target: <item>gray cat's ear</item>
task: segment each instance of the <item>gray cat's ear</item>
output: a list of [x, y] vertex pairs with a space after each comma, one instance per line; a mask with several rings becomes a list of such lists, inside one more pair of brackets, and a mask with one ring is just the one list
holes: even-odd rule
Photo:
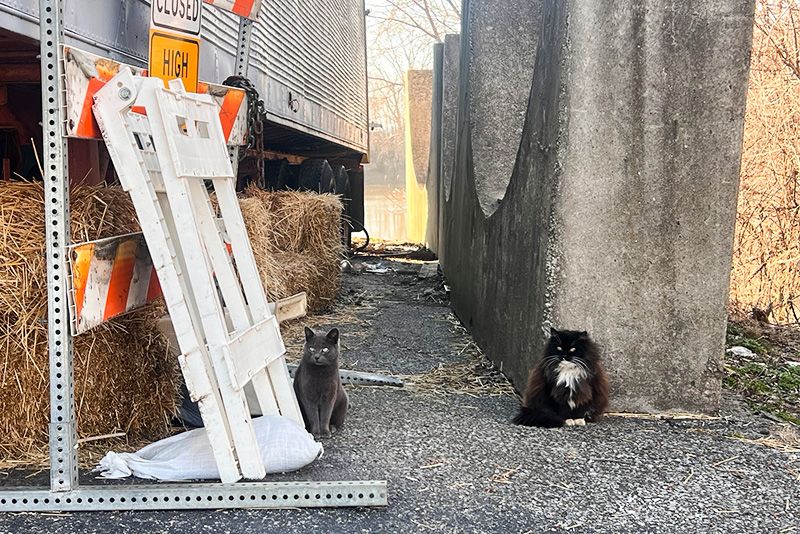
[[306, 342], [307, 341], [309, 341], [315, 337], [315, 332], [308, 327], [305, 327], [304, 329]]
[[338, 343], [339, 337], [339, 332], [337, 328], [334, 328], [329, 331], [327, 335], [327, 339], [331, 341], [333, 343]]

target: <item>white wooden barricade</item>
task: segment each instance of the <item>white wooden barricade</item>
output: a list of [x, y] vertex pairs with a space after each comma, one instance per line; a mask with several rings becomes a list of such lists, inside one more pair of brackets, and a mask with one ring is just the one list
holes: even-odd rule
[[[94, 111], [123, 187], [130, 193], [162, 287], [181, 351], [181, 367], [193, 400], [198, 401], [223, 482], [232, 482], [240, 478], [257, 479], [265, 477], [265, 468], [253, 432], [244, 387], [253, 387], [262, 414], [280, 414], [303, 424], [284, 358], [285, 351], [276, 318], [270, 311], [249, 243], [235, 191], [235, 179], [216, 107], [208, 95], [187, 94], [178, 79], [166, 90], [160, 80], [134, 76], [129, 69], [124, 69], [96, 94]], [[231, 249], [229, 256], [205, 183], [212, 182]], [[231, 321], [225, 321], [226, 308]]]

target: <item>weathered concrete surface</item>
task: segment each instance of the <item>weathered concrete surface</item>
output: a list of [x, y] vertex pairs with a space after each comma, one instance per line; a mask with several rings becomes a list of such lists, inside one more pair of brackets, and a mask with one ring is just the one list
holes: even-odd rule
[[441, 151], [442, 165], [442, 181], [444, 193], [443, 199], [449, 199], [454, 170], [457, 126], [459, 85], [460, 51], [460, 34], [450, 34], [445, 36], [443, 59], [442, 115], [441, 119], [442, 131], [442, 147]]
[[446, 262], [445, 249], [441, 244], [446, 240], [446, 226], [444, 222], [444, 214], [443, 203], [449, 198], [454, 170], [456, 140], [457, 142], [457, 119], [459, 80], [460, 36], [456, 34], [445, 35], [442, 68], [442, 91], [440, 153], [440, 175], [439, 194], [440, 202], [438, 212], [438, 227], [439, 245], [436, 250], [440, 263]]
[[[650, 411], [669, 410], [712, 411], [718, 408], [726, 303], [753, 14], [753, 0], [732, 0], [691, 4], [654, 0], [642, 2], [565, 2], [541, 1], [541, 27], [526, 118], [512, 179], [500, 207], [488, 218], [480, 198], [473, 113], [479, 102], [504, 100], [503, 90], [462, 79], [459, 99], [460, 129], [453, 189], [445, 206], [444, 268], [452, 288], [452, 305], [484, 349], [520, 387], [543, 345], [542, 326], [588, 329], [604, 349], [613, 384], [612, 408], [619, 410]], [[474, 1], [466, 0], [462, 37], [462, 74], [476, 61], [484, 63], [493, 58], [477, 58], [471, 35], [485, 30], [471, 26]], [[507, 163], [497, 162], [498, 176]]]
[[405, 153], [406, 201], [406, 238], [411, 242], [424, 244], [427, 222], [427, 195], [425, 184], [427, 178], [431, 124], [432, 70], [410, 70], [405, 74]]
[[541, 2], [528, 0], [471, 0], [469, 11], [464, 10], [464, 18], [470, 29], [468, 43], [471, 60], [465, 65], [470, 91], [468, 103], [473, 166], [478, 198], [485, 213], [489, 215], [496, 210], [504, 196], [512, 174], [523, 129], [532, 80], [536, 49], [541, 23]]
[[442, 132], [442, 107], [443, 63], [444, 43], [435, 43], [433, 47], [432, 93], [431, 122], [427, 177], [425, 186], [428, 204], [425, 243], [428, 249], [437, 254], [439, 249], [440, 197], [442, 193], [441, 174]]

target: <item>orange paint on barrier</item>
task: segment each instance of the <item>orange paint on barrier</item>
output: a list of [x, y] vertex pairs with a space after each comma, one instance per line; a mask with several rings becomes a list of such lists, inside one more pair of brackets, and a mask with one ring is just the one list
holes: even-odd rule
[[160, 285], [155, 268], [153, 268], [151, 273], [146, 300], [149, 302], [156, 299], [162, 295]]
[[90, 244], [75, 249], [73, 252], [75, 256], [72, 267], [73, 271], [73, 286], [75, 293], [75, 298], [76, 316], [80, 317], [84, 302], [85, 293], [91, 261], [94, 250], [94, 245]]
[[219, 114], [225, 139], [229, 141], [229, 138], [239, 112], [239, 110], [245, 97], [244, 91], [236, 90], [229, 90], [226, 94], [221, 105]]
[[235, 0], [232, 11], [236, 14], [243, 17], [249, 17], [251, 13], [253, 8], [254, 0]]
[[78, 137], [91, 139], [102, 138], [101, 132], [94, 118], [92, 107], [94, 102], [93, 98], [95, 93], [105, 85], [106, 82], [93, 76], [89, 81], [80, 116], [78, 123], [75, 129], [75, 133]]
[[139, 244], [135, 241], [132, 240], [123, 242], [118, 246], [113, 266], [103, 318], [105, 320], [125, 312], [127, 309], [127, 302], [134, 271], [134, 267], [136, 259], [136, 251]]
[[96, 62], [95, 64], [97, 72], [99, 77], [103, 82], [107, 82], [117, 74], [119, 70], [119, 65], [115, 64], [110, 68], [100, 62]]

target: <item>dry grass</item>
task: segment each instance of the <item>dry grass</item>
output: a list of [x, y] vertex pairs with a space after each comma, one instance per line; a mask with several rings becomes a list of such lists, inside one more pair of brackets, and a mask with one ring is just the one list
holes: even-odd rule
[[[43, 188], [39, 183], [11, 183], [0, 186], [0, 316], [0, 342], [4, 348], [0, 359], [0, 461], [46, 458], [47, 426], [49, 419], [46, 276], [44, 259], [45, 237]], [[124, 431], [130, 440], [161, 438], [169, 432], [169, 415], [175, 411], [179, 384], [177, 362], [169, 354], [167, 342], [156, 329], [157, 318], [163, 314], [163, 306], [154, 304], [100, 326], [74, 339], [74, 363], [75, 405], [80, 436], [93, 436]], [[71, 193], [71, 229], [73, 242], [97, 239], [139, 230], [135, 213], [127, 194], [119, 188], [101, 187], [77, 187]]]
[[798, 322], [800, 314], [800, 277], [800, 194], [798, 180], [800, 168], [800, 137], [797, 133], [800, 119], [800, 5], [790, 0], [758, 0], [746, 113], [736, 233], [730, 291], [732, 307], [739, 312], [750, 313], [755, 308], [781, 323]]
[[468, 356], [466, 361], [448, 364], [440, 363], [438, 367], [424, 373], [409, 375], [398, 375], [405, 383], [405, 388], [432, 395], [455, 394], [461, 394], [473, 397], [498, 396], [507, 396], [518, 398], [516, 391], [508, 380], [481, 351], [474, 343], [470, 342], [459, 352]]
[[794, 425], [784, 424], [771, 431], [769, 436], [756, 439], [751, 439], [739, 436], [730, 437], [730, 439], [747, 443], [760, 445], [778, 450], [785, 453], [800, 453], [800, 432]]
[[337, 196], [293, 191], [267, 192], [251, 186], [240, 201], [243, 215], [261, 277], [270, 300], [288, 297], [303, 291], [307, 292], [309, 311], [316, 312], [330, 308], [338, 292], [341, 278], [340, 262], [343, 252], [340, 233], [342, 212], [342, 204]]
[[710, 421], [720, 420], [720, 417], [696, 413], [674, 412], [651, 414], [653, 413], [619, 412], [606, 412], [605, 415], [611, 417], [659, 421], [681, 421], [685, 420]]

